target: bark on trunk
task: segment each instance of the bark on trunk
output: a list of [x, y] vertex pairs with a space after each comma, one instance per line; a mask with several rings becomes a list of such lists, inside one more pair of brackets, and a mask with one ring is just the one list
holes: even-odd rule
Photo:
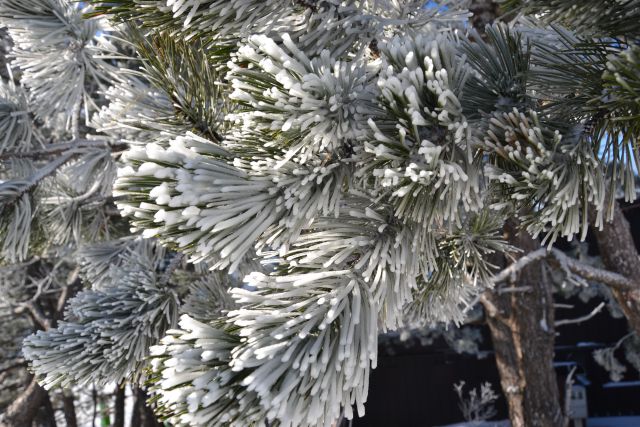
[[115, 411], [114, 422], [113, 427], [124, 427], [125, 419], [125, 390], [124, 386], [117, 388], [115, 396], [114, 413]]
[[634, 242], [628, 222], [617, 202], [614, 207], [614, 214], [612, 222], [605, 222], [602, 230], [596, 230], [595, 232], [601, 257], [606, 267], [610, 270], [615, 271], [638, 283], [638, 287], [632, 291], [626, 292], [612, 288], [610, 288], [627, 319], [631, 328], [640, 336], [640, 258]]
[[[500, 293], [498, 289], [485, 293], [482, 298], [492, 339], [503, 392], [508, 403], [510, 420], [513, 427], [558, 427], [564, 425], [556, 377], [553, 367], [554, 345], [554, 323], [553, 298], [550, 284], [543, 273], [542, 266], [538, 261], [523, 269], [516, 283], [512, 283], [509, 287], [527, 288], [527, 292], [504, 292]], [[514, 226], [510, 225], [504, 229], [511, 244], [520, 248], [526, 253], [538, 249], [539, 244], [524, 232], [517, 232]]]
[[2, 422], [0, 422], [0, 427], [30, 427], [38, 411], [48, 393], [38, 384], [34, 377], [28, 386], [16, 400], [11, 403], [4, 413], [4, 417]]

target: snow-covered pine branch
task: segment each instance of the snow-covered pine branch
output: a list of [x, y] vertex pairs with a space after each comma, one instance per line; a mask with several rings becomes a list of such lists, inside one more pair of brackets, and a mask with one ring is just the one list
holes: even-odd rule
[[106, 273], [108, 280], [103, 280], [99, 287], [82, 291], [70, 301], [65, 314], [65, 319], [56, 328], [39, 332], [26, 338], [23, 349], [26, 358], [32, 361], [32, 367], [37, 374], [42, 376], [42, 383], [47, 388], [58, 386], [66, 387], [72, 384], [78, 384], [119, 382], [124, 379], [135, 380], [142, 376], [149, 348], [160, 340], [168, 329], [176, 324], [178, 316], [178, 294], [170, 285], [160, 283], [164, 258], [164, 249], [156, 247], [156, 249], [136, 252], [125, 251], [119, 255], [124, 258], [119, 264], [113, 264]]
[[17, 0], [7, 0], [0, 3], [0, 22], [9, 29], [9, 33], [14, 43], [12, 51], [13, 60], [12, 64], [22, 72], [22, 80], [28, 89], [32, 102], [32, 109], [40, 119], [53, 124], [58, 120], [77, 137], [81, 109], [84, 109], [85, 120], [89, 120], [88, 111], [97, 108], [92, 92], [91, 85], [103, 85], [110, 80], [110, 72], [116, 70], [110, 64], [94, 57], [102, 51], [99, 46], [98, 32], [103, 30], [97, 21], [82, 20], [82, 12], [79, 5], [60, 0], [37, 0], [27, 3]]
[[363, 146], [368, 155], [362, 157], [362, 166], [356, 174], [363, 177], [363, 183], [372, 187], [371, 191], [389, 197], [394, 205], [396, 217], [420, 224], [429, 230], [449, 223], [459, 225], [464, 212], [477, 211], [482, 205], [480, 194], [480, 172], [471, 138], [471, 130], [462, 112], [461, 95], [469, 69], [456, 53], [454, 42], [446, 36], [427, 33], [414, 36], [399, 36], [381, 46], [382, 62], [378, 85], [381, 92], [380, 103], [384, 111], [370, 119], [371, 135]]

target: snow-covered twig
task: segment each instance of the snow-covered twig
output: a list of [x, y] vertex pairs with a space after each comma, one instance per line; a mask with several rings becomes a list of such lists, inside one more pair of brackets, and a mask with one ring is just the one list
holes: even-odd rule
[[595, 267], [581, 262], [568, 256], [560, 250], [556, 249], [547, 250], [546, 248], [541, 248], [525, 255], [512, 264], [495, 275], [492, 281], [495, 284], [514, 278], [521, 270], [531, 263], [545, 258], [552, 262], [554, 261], [573, 273], [578, 275], [588, 280], [599, 282], [624, 291], [640, 291], [640, 285], [634, 281], [620, 274], [607, 270]]

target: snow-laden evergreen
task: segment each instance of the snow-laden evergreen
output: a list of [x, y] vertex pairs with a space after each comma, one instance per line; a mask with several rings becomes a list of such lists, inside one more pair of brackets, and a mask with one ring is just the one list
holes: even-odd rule
[[[484, 38], [468, 28], [467, 1], [439, 1], [427, 7], [419, 0], [134, 0], [74, 2], [66, 0], [0, 0], [0, 20], [13, 41], [11, 69], [0, 85], [0, 258], [26, 278], [35, 270], [67, 272], [73, 287], [52, 279], [25, 290], [23, 303], [49, 292], [78, 292], [67, 304], [64, 319], [53, 319], [24, 341], [24, 353], [43, 386], [129, 381], [151, 385], [155, 410], [176, 426], [326, 426], [364, 412], [370, 372], [376, 366], [378, 334], [405, 326], [460, 322], [494, 281], [493, 254], [511, 252], [501, 230], [508, 219], [550, 245], [559, 238], [584, 238], [588, 225], [606, 222], [619, 183], [629, 201], [635, 195], [633, 168], [637, 160], [639, 59], [635, 27], [624, 20], [615, 46], [592, 39], [611, 29], [608, 19], [595, 25], [582, 9], [563, 9], [487, 28]], [[600, 10], [634, 17], [626, 2], [608, 2]], [[507, 6], [535, 12], [547, 2], [505, 2]], [[577, 14], [582, 18], [571, 28], [545, 26]]]

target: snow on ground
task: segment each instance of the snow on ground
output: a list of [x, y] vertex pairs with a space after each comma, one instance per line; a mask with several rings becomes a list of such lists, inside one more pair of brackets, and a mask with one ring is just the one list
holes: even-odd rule
[[[640, 427], [640, 416], [622, 416], [620, 417], [597, 417], [589, 418], [587, 421], [586, 427]], [[507, 419], [502, 421], [471, 422], [452, 424], [445, 426], [440, 427], [510, 427], [510, 423]]]
[[587, 427], [640, 427], [640, 416], [626, 416], [621, 417], [604, 417], [592, 418], [588, 419], [587, 423]]

